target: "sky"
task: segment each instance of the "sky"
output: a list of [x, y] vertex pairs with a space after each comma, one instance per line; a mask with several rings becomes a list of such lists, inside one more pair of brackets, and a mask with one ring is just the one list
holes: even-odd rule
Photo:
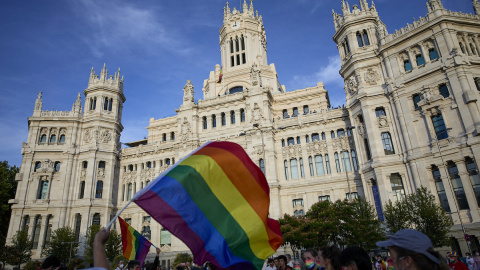
[[[0, 1], [0, 160], [6, 160], [11, 165], [21, 165], [21, 147], [28, 134], [28, 118], [32, 115], [38, 92], [43, 91], [43, 110], [71, 110], [78, 93], [82, 93], [87, 86], [91, 67], [99, 74], [104, 62], [111, 75], [120, 68], [124, 79], [124, 94], [127, 100], [124, 105], [122, 122], [125, 128], [120, 139], [124, 143], [139, 140], [147, 136], [146, 127], [151, 117], [156, 119], [175, 115], [175, 111], [182, 103], [184, 85], [190, 78], [195, 88], [195, 100], [203, 99], [201, 90], [204, 80], [220, 61], [219, 32], [223, 22], [223, 9], [227, 0], [113, 0], [109, 1], [79, 0], [66, 0], [62, 1], [44, 0], [7, 1]], [[340, 60], [336, 45], [333, 40], [334, 30], [332, 9], [341, 14], [341, 0], [253, 0], [254, 9], [262, 15], [267, 37], [267, 60], [276, 66], [280, 82], [289, 91], [315, 86], [321, 80], [328, 91], [332, 107], [345, 104], [344, 82], [339, 74]], [[387, 26], [388, 32], [392, 33], [426, 14], [426, 0], [374, 0], [381, 19]], [[450, 10], [473, 13], [472, 0], [442, 0], [444, 7]], [[240, 8], [244, 0], [230, 0], [230, 8]], [[349, 0], [350, 6], [358, 4], [358, 0]]]

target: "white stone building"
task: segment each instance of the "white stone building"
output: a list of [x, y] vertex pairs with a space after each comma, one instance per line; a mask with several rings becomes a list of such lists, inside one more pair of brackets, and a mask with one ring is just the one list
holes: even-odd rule
[[[472, 250], [480, 248], [480, 181], [477, 161], [480, 157], [480, 113], [477, 101], [480, 94], [480, 55], [478, 51], [480, 39], [480, 2], [473, 0], [476, 15], [454, 12], [444, 9], [440, 0], [427, 0], [427, 15], [389, 35], [373, 4], [360, 0], [360, 5], [352, 6], [342, 0], [342, 14], [332, 13], [336, 32], [333, 38], [338, 45], [342, 66], [340, 73], [345, 80], [346, 107], [331, 108], [327, 91], [321, 82], [309, 88], [289, 92], [281, 85], [274, 65], [267, 62], [266, 36], [261, 15], [245, 2], [241, 10], [225, 6], [223, 24], [220, 29], [221, 62], [211, 71], [202, 88], [203, 98], [195, 103], [193, 86], [189, 80], [185, 85], [183, 102], [172, 117], [150, 120], [147, 139], [127, 143], [128, 148], [120, 148], [122, 105], [125, 99], [120, 71], [109, 77], [105, 66], [98, 77], [92, 69], [83, 107], [79, 95], [71, 111], [42, 111], [41, 92], [36, 102], [33, 116], [29, 118], [29, 136], [22, 150], [23, 157], [16, 198], [11, 200], [13, 211], [7, 240], [20, 228], [27, 228], [34, 241], [34, 257], [39, 258], [44, 244], [52, 229], [67, 226], [73, 228], [81, 242], [89, 225], [95, 223], [106, 226], [114, 214], [126, 204], [133, 194], [178, 160], [207, 141], [226, 140], [240, 144], [265, 173], [271, 190], [270, 216], [279, 219], [284, 213], [302, 215], [318, 200], [336, 200], [360, 195], [377, 204], [377, 211], [381, 215], [381, 204], [403, 197], [421, 186], [428, 186], [454, 220], [452, 244], [464, 252], [468, 250], [462, 231], [462, 223], [471, 238]], [[170, 265], [176, 253], [188, 250], [185, 245], [166, 231], [133, 203], [121, 216], [163, 249], [161, 264]]]

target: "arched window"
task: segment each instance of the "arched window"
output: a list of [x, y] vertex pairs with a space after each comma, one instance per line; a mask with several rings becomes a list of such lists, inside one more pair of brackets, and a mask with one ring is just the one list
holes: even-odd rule
[[337, 137], [344, 137], [345, 136], [345, 132], [344, 129], [338, 129], [337, 132]]
[[446, 212], [451, 212], [450, 208], [446, 194], [443, 181], [442, 181], [440, 172], [437, 166], [433, 165], [432, 166], [432, 172], [435, 183], [438, 196], [443, 207]]
[[102, 198], [103, 190], [103, 182], [102, 180], [98, 180], [97, 183], [96, 189], [95, 198]]
[[304, 170], [303, 158], [299, 158], [300, 168], [300, 177], [303, 178], [305, 177]]
[[325, 158], [326, 172], [327, 174], [331, 174], [331, 170], [330, 165], [329, 158], [328, 154], [325, 154]]
[[242, 109], [240, 109], [240, 118], [241, 122], [245, 122], [245, 111], [242, 107]]
[[392, 143], [391, 136], [389, 132], [383, 132], [382, 134], [381, 132], [381, 137], [384, 150], [385, 155], [388, 155], [395, 154], [394, 148]]
[[235, 48], [237, 53], [240, 49], [238, 48], [240, 48], [239, 45], [239, 41], [238, 36], [235, 40]]
[[288, 180], [289, 180], [289, 176], [288, 165], [288, 161], [286, 160], [284, 160], [284, 167], [285, 179]]
[[34, 171], [35, 172], [41, 168], [41, 162], [37, 161], [35, 164]]
[[449, 97], [450, 95], [448, 88], [446, 84], [441, 84], [439, 87], [439, 91], [441, 95], [445, 98]]
[[331, 137], [332, 139], [335, 138], [335, 132], [333, 131], [331, 131]]
[[231, 124], [235, 124], [235, 111], [232, 110], [230, 113], [231, 120]]
[[172, 131], [170, 134], [170, 138], [171, 140], [175, 140], [175, 132]]
[[384, 108], [383, 107], [379, 107], [375, 109], [375, 111], [376, 117], [385, 116], [386, 116], [386, 113]]
[[316, 155], [315, 158], [315, 164], [317, 175], [324, 175], [325, 173], [324, 168], [323, 159], [322, 155]]
[[300, 138], [298, 135], [296, 139], [297, 143], [296, 141], [297, 144], [301, 144]]
[[99, 213], [95, 213], [93, 216], [92, 221], [92, 225], [99, 225], [100, 227], [100, 215]]
[[476, 165], [473, 159], [469, 157], [465, 157], [465, 163], [472, 187], [474, 191], [474, 195], [475, 195], [477, 202], [477, 204], [480, 208], [480, 179]]
[[129, 166], [128, 164], [128, 168], [130, 172], [133, 171], [133, 166], [131, 163]]
[[309, 109], [308, 105], [304, 105], [303, 108], [303, 114], [305, 115], [309, 113]]
[[241, 49], [244, 50], [245, 50], [245, 44], [243, 34], [241, 37]]
[[264, 174], [265, 174], [265, 163], [263, 159], [260, 159], [259, 162], [259, 167]]
[[82, 164], [82, 168], [84, 169], [88, 168], [88, 162], [87, 161], [83, 161]]
[[39, 141], [41, 143], [46, 143], [47, 139], [47, 136], [44, 134], [42, 134]]
[[205, 115], [202, 119], [203, 123], [203, 129], [207, 129], [207, 118]]
[[229, 89], [229, 94], [233, 94], [243, 92], [243, 87], [241, 86], [237, 86]]
[[56, 135], [54, 134], [52, 135], [51, 136], [49, 142], [50, 143], [55, 143], [56, 141]]
[[451, 161], [450, 160], [447, 164], [448, 171], [453, 188], [455, 196], [457, 200], [460, 210], [467, 210], [469, 209], [469, 205], [467, 199], [464, 189], [457, 167], [455, 163]]
[[350, 53], [350, 48], [347, 36], [345, 39], [345, 43], [347, 51], [347, 54]]
[[46, 242], [50, 240], [52, 228], [52, 219], [53, 217], [50, 213], [46, 218], [46, 224], [44, 233], [43, 242], [42, 248], [45, 248]]
[[359, 47], [363, 47], [364, 45], [361, 34], [359, 33], [361, 32], [357, 32], [356, 34], [358, 45]]
[[284, 119], [289, 118], [288, 112], [285, 108], [282, 112], [283, 116]]
[[341, 171], [341, 167], [338, 154], [336, 151], [334, 154], [336, 166], [337, 173], [340, 173]]
[[67, 137], [63, 134], [61, 135], [60, 135], [59, 139], [59, 143], [65, 143], [65, 137]]
[[439, 57], [437, 52], [435, 48], [430, 48], [429, 51], [429, 57], [431, 61], [438, 59], [438, 57]]
[[105, 98], [104, 103], [104, 110], [108, 110], [108, 106], [109, 100], [108, 98]]
[[234, 53], [233, 45], [233, 41], [231, 37], [230, 39], [230, 53]]
[[305, 136], [306, 143], [309, 143], [310, 142], [310, 138], [308, 134], [306, 135]]
[[29, 215], [25, 215], [23, 218], [22, 230], [27, 232], [28, 234], [30, 220]]
[[165, 163], [166, 165], [170, 165], [171, 163], [170, 159], [168, 157], [166, 160], [165, 158]]
[[214, 114], [212, 114], [212, 127], [215, 128], [216, 126], [216, 121], [217, 123], [216, 119], [216, 115]]
[[58, 161], [57, 160], [54, 164], [54, 168], [55, 172], [59, 172], [60, 170], [60, 162]]
[[410, 60], [404, 60], [404, 68], [405, 72], [408, 72], [412, 70], [412, 63], [411, 65]]
[[477, 55], [477, 51], [475, 45], [472, 43], [470, 43], [470, 47], [473, 54], [476, 55]]
[[225, 126], [226, 124], [226, 117], [225, 113], [221, 113], [221, 120], [222, 126]]
[[150, 161], [146, 163], [146, 167], [150, 169], [151, 167], [152, 169], [152, 164]]
[[425, 60], [423, 56], [421, 54], [417, 54], [416, 56], [416, 60], [417, 66], [421, 66], [425, 64]]
[[287, 140], [287, 143], [290, 147], [290, 145], [294, 145], [295, 143], [295, 141], [293, 137], [289, 137]]
[[322, 140], [326, 140], [326, 136], [324, 132], [321, 133]]
[[293, 111], [292, 117], [297, 117], [298, 115], [298, 109], [299, 108], [295, 107], [294, 106]]
[[291, 159], [290, 161], [290, 165], [292, 177], [292, 179], [298, 179], [299, 177], [298, 172], [298, 168], [297, 159]]
[[79, 199], [83, 199], [84, 197], [85, 185], [85, 181], [81, 181], [80, 183], [79, 198]]
[[363, 39], [365, 46], [369, 46], [370, 44], [370, 43], [367, 32], [365, 29], [363, 32]]
[[282, 144], [282, 147], [285, 147], [285, 140], [283, 139], [281, 140]]

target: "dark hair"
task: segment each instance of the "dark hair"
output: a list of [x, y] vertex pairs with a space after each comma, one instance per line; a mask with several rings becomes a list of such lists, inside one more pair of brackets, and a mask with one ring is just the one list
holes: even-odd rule
[[340, 262], [343, 267], [350, 266], [348, 265], [354, 264], [357, 268], [359, 270], [371, 270], [372, 268], [372, 263], [368, 254], [363, 248], [359, 247], [349, 247], [347, 248], [341, 252], [340, 258]]
[[50, 267], [55, 268], [60, 266], [61, 264], [60, 260], [55, 256], [53, 255], [49, 256], [42, 262], [41, 269], [46, 269]]
[[279, 262], [282, 258], [286, 264], [287, 263], [287, 259], [285, 255], [279, 255], [278, 258]]
[[426, 251], [440, 260], [441, 264], [436, 263], [423, 254], [395, 246], [389, 247], [397, 252], [397, 257], [407, 257], [407, 256], [411, 257], [418, 270], [419, 269], [442, 270], [448, 270], [449, 268], [446, 263], [445, 259], [436, 251], [430, 248]]
[[334, 270], [339, 270], [343, 267], [340, 264], [340, 256], [341, 252], [338, 247], [337, 247], [333, 245], [329, 247], [324, 247], [320, 249], [321, 253], [321, 256], [325, 259], [329, 259]]
[[271, 258], [268, 258], [267, 263], [270, 263], [275, 261]]
[[129, 261], [127, 265], [127, 269], [131, 269], [135, 267], [136, 265], [140, 265], [140, 262], [136, 260], [133, 260]]
[[304, 255], [303, 257], [304, 253], [306, 253], [307, 252], [311, 254], [314, 258], [317, 257], [318, 253], [317, 250], [313, 249], [309, 248], [311, 249], [307, 249], [302, 252], [302, 258], [304, 261]]
[[176, 270], [184, 270], [184, 269], [181, 265], [177, 265], [176, 268]]

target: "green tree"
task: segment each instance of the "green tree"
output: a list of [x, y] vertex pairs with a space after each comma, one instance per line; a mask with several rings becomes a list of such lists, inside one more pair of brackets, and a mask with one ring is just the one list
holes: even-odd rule
[[50, 240], [46, 242], [46, 246], [42, 253], [46, 256], [55, 255], [62, 262], [66, 263], [69, 258], [73, 256], [77, 253], [78, 246], [78, 242], [76, 240], [74, 231], [68, 227], [63, 227], [53, 231]]
[[302, 241], [304, 232], [303, 231], [303, 226], [305, 225], [305, 221], [303, 216], [299, 217], [291, 216], [287, 214], [284, 214], [284, 217], [279, 219], [280, 226], [283, 237], [284, 244], [288, 244], [291, 248], [293, 253], [295, 254], [295, 250], [298, 250], [302, 248]]
[[19, 172], [19, 168], [15, 166], [9, 166], [7, 161], [2, 161], [0, 164], [0, 248], [4, 248], [5, 240], [7, 235], [8, 229], [11, 213], [11, 208], [9, 204], [8, 205], [8, 200], [15, 198], [17, 183], [15, 180], [15, 175]]
[[190, 264], [193, 260], [192, 256], [190, 254], [186, 253], [180, 253], [178, 254], [177, 254], [174, 260], [173, 265], [175, 267], [180, 264], [183, 263], [190, 262]]
[[122, 255], [123, 255], [122, 250], [122, 243], [121, 234], [118, 234], [116, 230], [112, 229], [110, 232], [110, 236], [105, 245], [106, 254], [109, 261], [114, 261], [117, 256]]
[[431, 240], [435, 248], [438, 247], [449, 245], [448, 236], [453, 225], [452, 221], [446, 214], [445, 210], [437, 203], [433, 194], [424, 187], [420, 187], [416, 193], [408, 195], [403, 200], [392, 203], [390, 200], [386, 205], [384, 213], [387, 228], [392, 234], [402, 229], [409, 228], [417, 230], [427, 235]]
[[99, 225], [95, 224], [94, 224], [87, 228], [86, 237], [84, 248], [84, 255], [85, 261], [86, 261], [91, 264], [93, 264], [93, 244], [95, 236], [100, 230], [101, 229]]
[[28, 234], [26, 230], [16, 232], [18, 233], [12, 237], [12, 246], [6, 246], [3, 253], [4, 260], [10, 265], [14, 265], [20, 268], [21, 264], [28, 262], [31, 258], [31, 254], [32, 240], [29, 239]]

